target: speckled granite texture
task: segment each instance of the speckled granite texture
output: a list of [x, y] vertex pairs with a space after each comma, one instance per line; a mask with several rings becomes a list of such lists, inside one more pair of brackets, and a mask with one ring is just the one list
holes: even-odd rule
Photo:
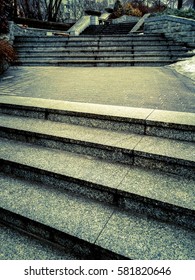
[[[122, 212], [108, 205], [98, 203], [88, 199], [71, 195], [54, 187], [50, 188], [43, 185], [27, 182], [21, 180], [8, 178], [4, 176], [1, 179], [1, 204], [4, 209], [8, 209], [20, 215], [24, 215], [29, 218], [40, 223], [40, 228], [28, 225], [28, 231], [35, 232], [44, 231], [44, 227], [41, 227], [41, 224], [51, 227], [55, 237], [55, 230], [71, 235], [89, 243], [94, 246], [98, 246], [129, 258], [138, 259], [192, 259], [195, 257], [194, 252], [195, 246], [194, 242], [195, 234], [193, 231], [182, 228], [172, 224], [167, 224], [145, 217], [141, 215]], [[15, 237], [9, 234], [9, 244]], [[9, 247], [7, 252], [14, 256]], [[18, 239], [13, 248], [17, 249]], [[21, 257], [25, 257], [25, 254], [18, 253]], [[5, 250], [3, 245], [3, 252]]]
[[0, 255], [0, 260], [74, 260], [78, 259], [73, 255], [63, 249], [58, 248], [50, 244], [43, 241], [39, 240], [20, 232], [2, 225], [0, 225], [1, 244]]
[[7, 138], [31, 143], [44, 146], [51, 148], [55, 148], [108, 160], [115, 162], [119, 162], [123, 163], [132, 164], [149, 168], [155, 168], [169, 172], [186, 176], [194, 176], [195, 164], [194, 144], [192, 142], [182, 141], [151, 136], [135, 134], [119, 131], [114, 131], [97, 128], [88, 127], [48, 121], [44, 120], [37, 120], [28, 118], [14, 117], [4, 115], [0, 115], [1, 127], [0, 135]]
[[49, 119], [53, 121], [58, 121], [89, 126], [98, 127], [117, 130], [128, 131], [141, 134], [146, 133], [150, 135], [164, 136], [164, 137], [189, 141], [195, 141], [194, 120], [194, 113], [179, 112], [163, 111], [151, 109], [127, 107], [102, 105], [99, 104], [71, 102], [36, 98], [30, 98], [9, 96], [0, 96], [1, 112], [6, 113], [24, 116], [25, 115], [31, 117]]
[[[194, 259], [195, 245], [195, 200], [194, 176], [195, 166], [194, 142], [195, 113], [164, 112], [155, 110], [68, 102], [17, 97], [0, 97], [1, 108], [5, 114], [0, 115], [0, 219], [4, 225], [1, 229], [3, 244], [0, 253], [0, 259], [45, 259], [67, 259], [82, 258], [118, 259], [122, 258], [135, 259]], [[43, 248], [40, 238], [48, 240]], [[23, 231], [30, 233], [29, 237]], [[40, 239], [34, 239], [35, 235]], [[37, 247], [37, 255], [34, 254]]]
[[[49, 185], [53, 184], [64, 189], [85, 195], [89, 197], [93, 194], [93, 198], [102, 201], [103, 196], [105, 201], [116, 204], [122, 195], [131, 199], [131, 194], [135, 195], [135, 201], [140, 202], [139, 197], [142, 197], [142, 202], [147, 201], [148, 197], [148, 205], [150, 205], [150, 198], [154, 205], [156, 200], [160, 201], [158, 208], [165, 209], [171, 205], [173, 219], [176, 218], [175, 211], [178, 212], [178, 207], [181, 208], [180, 215], [187, 214], [185, 219], [188, 226], [195, 226], [189, 217], [194, 214], [195, 207], [194, 202], [191, 197], [194, 197], [194, 180], [186, 177], [185, 179], [181, 176], [177, 176], [160, 172], [140, 168], [101, 160], [91, 157], [53, 149], [27, 144], [20, 142], [12, 141], [5, 139], [0, 140], [1, 147], [2, 171], [20, 176], [30, 180], [40, 181]], [[162, 214], [159, 216], [163, 219], [167, 216]], [[125, 208], [132, 208], [125, 203]], [[187, 184], [189, 188], [185, 189]], [[174, 193], [170, 196], [170, 192]]]

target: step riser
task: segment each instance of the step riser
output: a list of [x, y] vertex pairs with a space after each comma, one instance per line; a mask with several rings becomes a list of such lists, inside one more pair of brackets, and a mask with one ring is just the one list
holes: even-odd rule
[[49, 56], [46, 57], [33, 55], [20, 56], [16, 64], [25, 63], [53, 63], [65, 63], [65, 64], [69, 62], [70, 61], [75, 63], [78, 62], [78, 63], [83, 62], [83, 63], [88, 62], [93, 63], [97, 61], [99, 61], [97, 63], [103, 62], [104, 63], [110, 63], [112, 62], [117, 63], [117, 61], [120, 63], [127, 63], [125, 62], [132, 63], [142, 63], [144, 64], [148, 62], [151, 63], [156, 63], [154, 62], [160, 63], [162, 62], [171, 63], [182, 60], [185, 56], [182, 56], [182, 58], [179, 58], [176, 56], [169, 55], [165, 56], [148, 56], [150, 55], [144, 56], [137, 56], [133, 55], [121, 56], [98, 56], [94, 55], [90, 56], [86, 56], [81, 54], [81, 56], [51, 56], [53, 55]]
[[145, 61], [147, 61], [147, 59], [150, 63], [151, 61], [152, 60], [157, 62], [165, 60], [167, 63], [167, 61], [170, 57], [170, 62], [172, 62], [173, 57], [171, 56], [170, 55], [165, 57], [161, 56], [157, 57], [159, 56], [138, 57], [134, 56], [135, 55], [125, 57], [121, 56], [118, 57], [114, 56], [108, 56], [100, 57], [94, 56], [90, 57], [84, 56], [63, 56], [59, 57], [54, 56], [48, 57], [36, 57], [38, 56], [33, 57], [29, 55], [30, 56], [20, 57], [19, 61], [25, 63], [32, 63], [30, 62], [41, 60], [41, 63], [46, 63], [51, 60], [56, 61], [56, 62], [60, 60], [67, 61], [72, 60], [77, 61], [84, 60], [82, 61], [98, 60], [104, 61], [111, 60], [109, 61], [114, 60], [114, 61], [118, 60], [121, 61], [122, 60], [126, 61], [139, 59], [141, 58]]
[[110, 204], [118, 208], [129, 211], [134, 213], [138, 213], [159, 220], [166, 222], [170, 222], [181, 226], [185, 228], [195, 229], [195, 222], [193, 218], [195, 211], [175, 206], [165, 203], [144, 197], [139, 196], [135, 194], [127, 193], [123, 191], [118, 191], [114, 189], [92, 183], [87, 182], [82, 180], [68, 177], [58, 174], [36, 168], [15, 163], [9, 161], [1, 160], [1, 166], [0, 170], [4, 173], [12, 176], [16, 176], [22, 179], [33, 181], [45, 184], [49, 187], [50, 186], [55, 186], [66, 191], [71, 192], [78, 195], [84, 196], [97, 201]]
[[118, 50], [117, 55], [115, 51], [90, 51], [80, 50], [79, 53], [75, 51], [66, 51], [60, 50], [56, 55], [56, 51], [51, 51], [46, 54], [42, 51], [41, 52], [37, 51], [21, 51], [18, 53], [20, 58], [21, 57], [25, 57], [27, 56], [44, 58], [45, 57], [62, 57], [67, 56], [71, 57], [72, 56], [76, 57], [85, 56], [105, 56], [120, 57], [126, 56], [143, 57], [155, 57], [157, 56], [162, 57], [167, 56], [171, 56], [180, 57], [178, 56], [185, 57], [191, 57], [192, 55], [187, 53], [179, 52], [172, 52], [166, 51], [168, 50], [157, 52], [159, 51], [154, 51], [146, 52], [142, 51], [134, 53], [134, 51], [119, 51]]
[[41, 39], [37, 41], [31, 40], [15, 40], [14, 42], [16, 46], [19, 45], [27, 44], [31, 46], [36, 45], [42, 44], [47, 45], [55, 44], [68, 45], [89, 45], [93, 44], [98, 45], [100, 44], [105, 45], [103, 44], [108, 45], [112, 44], [117, 45], [129, 44], [138, 45], [151, 45], [156, 44], [161, 45], [180, 46], [182, 47], [182, 45], [176, 42], [162, 40], [160, 39], [147, 40], [131, 39], [118, 39], [118, 38], [111, 40], [113, 39], [91, 39], [86, 38], [86, 40], [82, 39], [78, 40], [41, 40]]
[[100, 35], [82, 35], [82, 34], [78, 36], [63, 37], [54, 35], [50, 36], [39, 36], [37, 40], [37, 36], [32, 36], [34, 35], [29, 36], [15, 36], [15, 40], [17, 41], [21, 40], [25, 37], [25, 40], [32, 40], [37, 41], [40, 39], [41, 40], [58, 40], [62, 41], [67, 40], [74, 41], [87, 40], [95, 40], [99, 39], [104, 40], [126, 40], [130, 39], [137, 40], [159, 40], [174, 41], [170, 38], [167, 38], [165, 39], [162, 37], [158, 35], [154, 34], [150, 34], [150, 35], [132, 33], [130, 34], [127, 35], [129, 36], [117, 35], [104, 36]]
[[126, 150], [122, 151], [121, 149], [117, 148], [110, 147], [99, 144], [99, 145], [94, 143], [78, 141], [71, 139], [66, 139], [58, 137], [45, 135], [37, 133], [30, 133], [22, 131], [4, 128], [1, 127], [0, 136], [1, 137], [18, 141], [39, 145], [50, 148], [58, 149], [63, 150], [70, 152], [87, 155], [88, 156], [96, 157], [101, 159], [108, 160], [114, 162], [118, 162], [132, 165], [134, 160], [133, 156], [133, 152], [130, 150]]
[[93, 51], [98, 52], [128, 52], [126, 53], [133, 52], [147, 52], [174, 52], [186, 53], [185, 49], [180, 48], [176, 47], [169, 47], [171, 48], [159, 46], [157, 47], [153, 46], [149, 47], [134, 46], [133, 48], [132, 46], [126, 47], [114, 47], [108, 46], [107, 48], [103, 47], [100, 48], [96, 47], [86, 47], [82, 48], [79, 46], [71, 47], [73, 48], [67, 47], [52, 47], [54, 48], [49, 47], [48, 46], [47, 51], [45, 47], [27, 47], [23, 46], [19, 47], [17, 45], [16, 50], [18, 52], [32, 52], [33, 49], [33, 52], [44, 52], [45, 54], [45, 51], [50, 52], [77, 52], [84, 52], [89, 51], [89, 52]]
[[45, 225], [36, 221], [34, 221], [26, 217], [16, 214], [5, 209], [0, 208], [0, 219], [1, 223], [5, 225], [34, 236], [36, 238], [51, 242], [53, 244], [61, 247], [67, 252], [71, 252], [80, 259], [94, 259], [92, 260], [99, 259], [106, 259], [110, 260], [114, 259], [117, 260], [122, 259], [126, 259], [125, 257], [104, 249], [96, 245], [82, 240], [65, 233], [58, 230]]
[[61, 112], [60, 110], [45, 109], [36, 107], [28, 107], [6, 104], [1, 104], [0, 109], [0, 113], [7, 114], [15, 116], [19, 116], [33, 118], [48, 120], [58, 122], [74, 124], [106, 129], [116, 131], [132, 132], [132, 133], [145, 135], [152, 136], [162, 137], [172, 139], [193, 142], [195, 142], [195, 134], [194, 127], [187, 126], [183, 125], [180, 126], [172, 124], [170, 126], [162, 127], [161, 123], [150, 121], [131, 119], [132, 120], [127, 120], [124, 118], [98, 115], [94, 115], [89, 113], [68, 112], [68, 111]]
[[174, 174], [191, 178], [195, 178], [195, 168], [194, 163], [189, 161], [185, 160], [176, 159], [164, 156], [160, 156], [134, 150], [129, 150], [106, 146], [99, 144], [92, 143], [88, 142], [77, 141], [72, 139], [66, 139], [59, 137], [52, 136], [36, 133], [25, 132], [17, 130], [5, 128], [1, 128], [0, 136], [5, 138], [43, 146], [50, 148], [58, 149], [76, 153], [83, 154], [94, 157], [115, 162], [119, 162], [124, 164], [128, 164], [151, 169], [157, 169], [164, 172]]
[[140, 120], [130, 121], [130, 122], [120, 118], [112, 117], [101, 116], [101, 115], [84, 114], [76, 112], [61, 112], [57, 110], [45, 110], [40, 108], [24, 107], [14, 105], [14, 106], [3, 104], [1, 104], [0, 111], [1, 113], [6, 114], [33, 118], [42, 119], [58, 122], [74, 124], [100, 128], [118, 131], [122, 131], [131, 132], [138, 134], [144, 134], [145, 129], [145, 125], [144, 121]]
[[[151, 48], [168, 49], [169, 47], [169, 45], [168, 44], [156, 43], [151, 43], [151, 44], [143, 42], [143, 43], [136, 44], [132, 43], [110, 43], [112, 42], [104, 43], [98, 43], [92, 42], [94, 43], [89, 43], [87, 42], [86, 44], [82, 43], [73, 43], [69, 44], [59, 43], [52, 43], [44, 44], [40, 43], [38, 44], [34, 44], [24, 43], [15, 45], [16, 49], [20, 48], [24, 48], [24, 47], [33, 49], [46, 48], [92, 48], [96, 49], [105, 48], [109, 48], [113, 47], [124, 48], [124, 47], [128, 48], [132, 48], [137, 49], [142, 48], [146, 50]], [[171, 48], [180, 48], [182, 47], [175, 45], [177, 46], [172, 45]]]
[[176, 59], [180, 57], [182, 58], [187, 57], [191, 57], [191, 55], [186, 53], [177, 53], [165, 51], [166, 52], [134, 52], [134, 51], [115, 53], [117, 52], [92, 52], [94, 51], [88, 52], [65, 52], [62, 51], [57, 53], [55, 52], [51, 52], [46, 54], [43, 52], [25, 52], [27, 53], [20, 52], [19, 54], [19, 58], [22, 59], [30, 58], [34, 59], [39, 58], [40, 60], [52, 58], [59, 59], [57, 60], [64, 59], [70, 59], [68, 60], [78, 59], [82, 58], [86, 60], [90, 60], [95, 58], [99, 60], [101, 59], [105, 60], [110, 59], [114, 60], [117, 59], [129, 59], [129, 60], [133, 58], [138, 60], [139, 59], [151, 58], [156, 59], [166, 59], [175, 57]]
[[30, 62], [18, 62], [13, 64], [13, 65], [18, 66], [53, 66], [58, 67], [56, 66], [71, 67], [124, 67], [143, 66], [157, 67], [164, 66], [175, 62], [177, 61], [173, 61], [169, 60], [171, 61], [154, 61], [150, 62], [146, 61], [136, 62], [112, 62], [112, 61], [108, 63], [109, 62], [95, 62], [97, 61], [91, 62], [85, 62], [79, 61], [72, 62], [74, 61], [68, 62], [70, 61], [64, 62], [66, 61], [58, 62], [54, 61], [42, 62], [43, 61], [37, 62], [32, 61]]
[[177, 175], [191, 178], [195, 179], [195, 167], [193, 162], [186, 161], [182, 160], [176, 160], [172, 158], [160, 157], [151, 154], [143, 153], [143, 157], [139, 151], [138, 154], [135, 150], [134, 161], [134, 165], [137, 166], [145, 168], [154, 169], [165, 172], [165, 173], [169, 173]]
[[83, 38], [79, 36], [78, 38], [66, 38], [54, 37], [41, 38], [37, 39], [36, 37], [34, 38], [28, 38], [24, 37], [20, 39], [16, 37], [14, 42], [17, 44], [24, 43], [38, 44], [41, 43], [57, 43], [55, 42], [61, 43], [59, 42], [66, 43], [93, 43], [97, 42], [106, 43], [112, 43], [116, 42], [121, 43], [127, 42], [142, 43], [157, 43], [155, 42], [164, 43], [171, 43], [177, 45], [180, 43], [176, 43], [170, 40], [165, 40], [161, 38], [150, 38], [144, 37], [146, 38], [140, 37], [132, 37], [128, 36], [122, 37], [111, 37], [107, 36], [103, 37], [99, 36], [98, 37], [92, 36], [93, 37], [88, 36], [84, 37]]

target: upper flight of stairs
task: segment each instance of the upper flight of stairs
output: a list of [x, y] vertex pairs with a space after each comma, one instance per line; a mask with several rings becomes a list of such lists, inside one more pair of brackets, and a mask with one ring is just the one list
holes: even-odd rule
[[35, 37], [31, 36], [17, 36], [15, 39], [15, 45], [18, 55], [18, 60], [17, 65], [32, 66], [93, 66], [91, 67], [100, 66], [158, 66], [167, 65], [192, 55], [186, 51], [189, 51], [185, 46], [157, 35], [132, 34], [130, 35], [84, 35], [68, 38], [56, 36]]
[[[2, 97], [0, 99], [0, 147], [0, 180], [1, 184], [0, 207], [0, 215], [1, 233], [4, 238], [1, 245], [1, 258], [18, 259], [26, 258], [65, 259], [195, 259], [195, 253], [195, 171], [195, 114], [103, 105], [79, 103], [19, 97]], [[34, 255], [35, 248], [39, 248], [39, 254]]]
[[137, 22], [131, 22], [129, 23], [112, 24], [106, 25], [91, 25], [83, 31], [81, 35], [124, 35], [128, 34], [133, 27], [134, 27]]

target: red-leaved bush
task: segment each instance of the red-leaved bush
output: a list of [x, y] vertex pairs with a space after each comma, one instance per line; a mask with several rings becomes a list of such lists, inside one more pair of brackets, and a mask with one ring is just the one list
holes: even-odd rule
[[17, 59], [17, 56], [15, 51], [13, 47], [7, 40], [1, 39], [0, 40], [0, 73], [4, 72], [9, 66], [12, 63]]

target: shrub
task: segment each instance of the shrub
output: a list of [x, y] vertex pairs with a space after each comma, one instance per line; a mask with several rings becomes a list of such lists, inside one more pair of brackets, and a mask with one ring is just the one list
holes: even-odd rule
[[3, 39], [0, 39], [0, 73], [4, 72], [9, 66], [12, 63], [17, 59], [16, 53], [11, 44], [7, 41]]
[[123, 7], [119, 2], [121, 1], [117, 1], [115, 4], [115, 6], [114, 10], [110, 16], [110, 18], [114, 19], [117, 18], [118, 18], [124, 15], [133, 16], [138, 16], [138, 17], [142, 16], [142, 13], [139, 8], [140, 7], [134, 6], [129, 2], [124, 4]]
[[138, 9], [140, 8], [134, 6], [130, 3], [126, 3], [124, 6], [124, 14], [130, 16], [138, 16], [138, 17], [142, 16], [142, 12]]
[[148, 6], [141, 0], [133, 0], [131, 3], [131, 4], [133, 8], [137, 8], [141, 13], [143, 15], [147, 13], [151, 13], [162, 12], [168, 7], [166, 5], [157, 0], [153, 1], [152, 5]]

